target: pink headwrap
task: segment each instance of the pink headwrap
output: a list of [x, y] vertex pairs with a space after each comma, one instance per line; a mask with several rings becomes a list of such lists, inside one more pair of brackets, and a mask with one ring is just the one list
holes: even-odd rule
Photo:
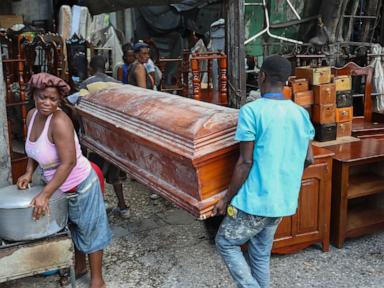
[[56, 87], [61, 96], [63, 97], [69, 93], [70, 91], [70, 86], [63, 80], [62, 79], [50, 74], [46, 73], [40, 73], [32, 75], [32, 76], [28, 83], [29, 85], [28, 93], [32, 98], [34, 90], [35, 89], [44, 89], [50, 87]]

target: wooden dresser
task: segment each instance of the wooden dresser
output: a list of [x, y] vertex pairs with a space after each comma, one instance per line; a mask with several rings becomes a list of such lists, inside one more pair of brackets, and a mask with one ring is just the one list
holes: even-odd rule
[[384, 175], [383, 171], [384, 159], [384, 140], [372, 139], [362, 139], [360, 141], [326, 147], [335, 153], [333, 164], [332, 214], [332, 226], [331, 233], [332, 241], [337, 248], [342, 248], [346, 238], [354, 237], [384, 229]]
[[322, 243], [322, 247], [323, 251], [329, 251], [329, 245], [330, 219], [331, 195], [332, 158], [334, 153], [326, 149], [313, 146], [315, 159], [315, 163], [310, 166], [304, 171], [297, 212], [294, 216], [284, 217], [276, 232], [273, 248], [273, 253], [279, 253], [283, 254], [296, 252], [315, 243]]

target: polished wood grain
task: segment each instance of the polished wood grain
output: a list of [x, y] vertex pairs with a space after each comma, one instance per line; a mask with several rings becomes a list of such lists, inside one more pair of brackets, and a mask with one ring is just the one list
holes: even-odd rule
[[[227, 76], [227, 57], [225, 53], [221, 51], [214, 51], [210, 52], [192, 53], [190, 61], [191, 65], [192, 76], [193, 95], [193, 99], [203, 101], [220, 105], [227, 106], [229, 102], [228, 103]], [[217, 61], [218, 65], [218, 80], [218, 90], [211, 88], [212, 72], [212, 61]], [[205, 89], [201, 88], [202, 73], [207, 73], [207, 88]], [[207, 62], [207, 70], [205, 71], [200, 70], [202, 66], [201, 63], [203, 62]], [[218, 99], [218, 101], [212, 102], [210, 101]], [[216, 92], [217, 96], [215, 94]]]
[[361, 141], [331, 146], [326, 147], [335, 153], [333, 164], [334, 170], [333, 174], [332, 203], [332, 240], [338, 248], [342, 248], [344, 244], [345, 239], [349, 237], [354, 237], [378, 231], [384, 230], [384, 207], [378, 203], [384, 200], [384, 176], [371, 170], [370, 165], [377, 163], [384, 163], [384, 140], [374, 139], [361, 139]]
[[332, 68], [332, 71], [335, 76], [365, 76], [364, 104], [364, 118], [366, 122], [372, 122], [372, 95], [371, 97], [372, 89], [372, 85], [373, 67], [369, 66], [365, 67], [361, 67], [353, 62], [349, 62], [344, 66], [340, 68]]
[[93, 93], [83, 99], [76, 110], [80, 116], [84, 133], [81, 138], [82, 143], [90, 149], [96, 152], [128, 173], [140, 182], [148, 186], [167, 199], [185, 209], [200, 219], [209, 217], [214, 205], [226, 191], [239, 153], [238, 143], [234, 140], [234, 136], [237, 122], [238, 110], [232, 109], [166, 93], [158, 92], [129, 85], [125, 85], [121, 88], [110, 89]]
[[336, 95], [335, 84], [331, 83], [326, 84], [316, 85], [312, 86], [312, 87], [314, 95], [314, 103], [317, 104], [321, 105], [326, 104], [335, 104], [336, 102]]
[[384, 157], [384, 141], [377, 139], [363, 139], [359, 141], [330, 146], [327, 146], [327, 148], [335, 153], [334, 159], [343, 162], [358, 162], [362, 161], [369, 162], [372, 158], [374, 162], [378, 158]]
[[316, 243], [321, 243], [323, 251], [328, 251], [329, 247], [331, 192], [332, 158], [334, 153], [326, 149], [313, 146], [315, 160], [314, 164], [310, 166], [304, 171], [297, 212], [294, 216], [284, 217], [276, 232], [273, 247], [273, 253], [285, 254], [296, 252]]
[[352, 136], [360, 138], [371, 138], [371, 136], [380, 136], [384, 137], [384, 123], [380, 122], [372, 122], [364, 121], [366, 120], [362, 117], [354, 117], [353, 119], [352, 132]]

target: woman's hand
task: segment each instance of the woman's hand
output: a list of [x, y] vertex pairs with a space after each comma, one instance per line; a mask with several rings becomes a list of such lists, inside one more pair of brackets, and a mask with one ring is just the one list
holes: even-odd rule
[[16, 186], [17, 184], [18, 189], [23, 190], [28, 188], [28, 184], [32, 181], [32, 174], [28, 173], [26, 173], [24, 174], [18, 178], [17, 182]]
[[38, 220], [43, 216], [45, 216], [45, 214], [49, 213], [49, 198], [44, 192], [40, 192], [39, 194], [34, 197], [30, 204], [30, 207], [34, 207], [32, 218], [34, 220]]

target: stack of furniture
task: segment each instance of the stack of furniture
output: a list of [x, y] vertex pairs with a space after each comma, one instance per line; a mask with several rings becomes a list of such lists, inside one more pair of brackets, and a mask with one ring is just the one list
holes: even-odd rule
[[352, 88], [352, 80], [351, 76], [344, 75], [342, 76], [335, 76], [334, 80], [336, 92], [336, 115], [337, 121], [337, 138], [351, 136], [352, 132], [353, 103]]
[[[314, 68], [307, 66], [303, 67], [297, 67], [295, 73], [297, 82], [305, 83], [306, 80], [310, 85], [311, 93], [306, 92], [308, 99], [311, 94], [311, 101], [306, 102], [306, 109], [310, 112], [311, 118], [314, 123], [316, 133], [315, 137], [317, 141], [330, 141], [336, 139], [336, 103], [335, 84], [331, 83], [331, 71], [330, 67], [320, 67]], [[298, 104], [304, 106], [302, 101], [298, 97], [294, 97], [294, 101]], [[294, 83], [292, 85], [298, 85]]]

